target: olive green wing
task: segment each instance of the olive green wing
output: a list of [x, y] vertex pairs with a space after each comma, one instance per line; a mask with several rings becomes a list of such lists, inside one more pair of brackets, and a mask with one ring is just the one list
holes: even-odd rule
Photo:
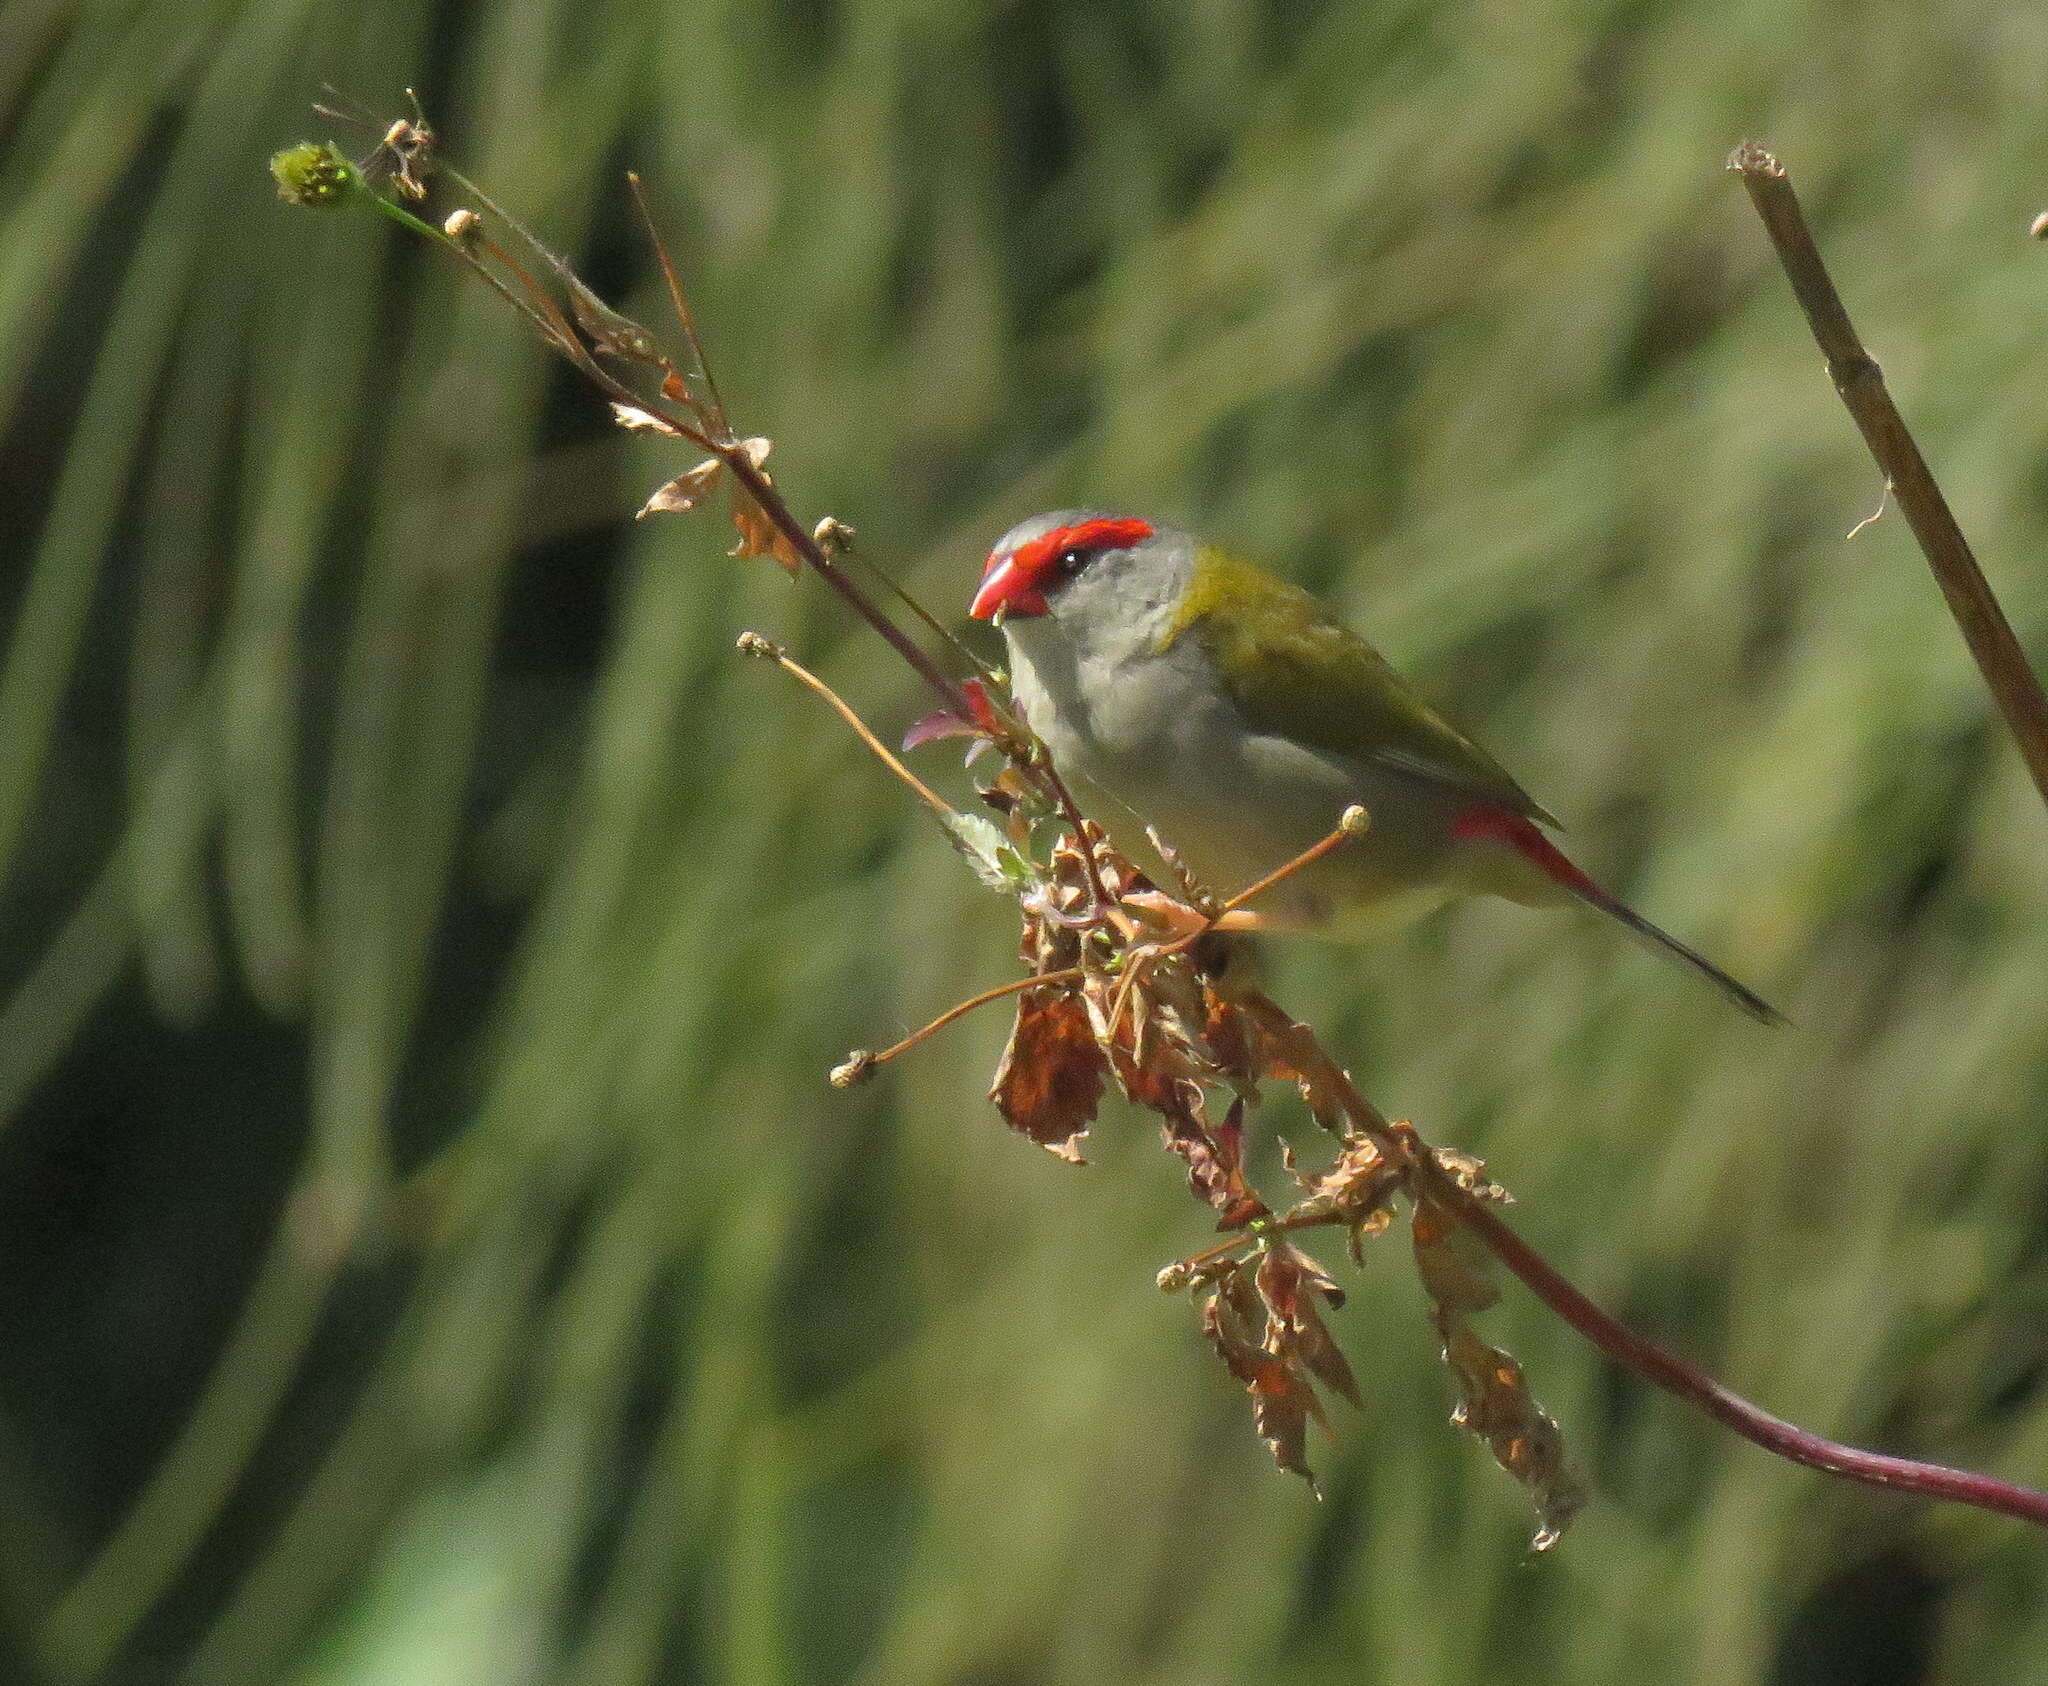
[[1199, 550], [1189, 594], [1167, 642], [1193, 637], [1209, 652], [1232, 698], [1256, 729], [1465, 791], [1550, 825], [1556, 823], [1487, 752], [1440, 715], [1363, 639], [1329, 618], [1312, 596], [1212, 547]]

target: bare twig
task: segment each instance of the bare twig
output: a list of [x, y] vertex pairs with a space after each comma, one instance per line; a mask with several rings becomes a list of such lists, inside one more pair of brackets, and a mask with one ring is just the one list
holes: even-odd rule
[[1240, 909], [1294, 875], [1350, 841], [1365, 834], [1369, 826], [1369, 816], [1362, 806], [1354, 804], [1343, 811], [1337, 827], [1297, 856], [1227, 899], [1205, 929], [1211, 928], [1225, 916]]
[[1756, 143], [1745, 141], [1729, 156], [1728, 168], [1739, 175], [1766, 229], [1827, 364], [1829, 374], [1917, 541], [2043, 798], [2048, 803], [2048, 699], [1913, 438], [1890, 397], [1879, 366], [1860, 341], [1817, 248], [1790, 180], [1778, 159]]
[[786, 651], [757, 632], [742, 632], [735, 646], [742, 653], [772, 661], [826, 701], [841, 716], [871, 752], [916, 793], [931, 809], [950, 819], [956, 813], [952, 806], [923, 783], [875, 734], [858, 715], [830, 686], [790, 657]]
[[627, 180], [644, 229], [654, 250], [673, 309], [690, 348], [695, 367], [703, 382], [710, 415], [717, 423], [720, 436], [725, 442], [732, 442], [733, 432], [727, 419], [723, 402], [684, 289], [648, 203], [641, 179], [637, 172], [627, 171]]
[[1081, 982], [1087, 976], [1083, 968], [1075, 967], [1017, 979], [989, 989], [960, 1002], [893, 1045], [878, 1052], [866, 1052], [863, 1068], [877, 1067], [899, 1057], [958, 1019], [985, 1005], [1039, 987], [1062, 986]]

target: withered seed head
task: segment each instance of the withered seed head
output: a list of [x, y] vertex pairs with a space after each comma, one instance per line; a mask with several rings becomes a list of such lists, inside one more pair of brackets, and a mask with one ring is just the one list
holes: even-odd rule
[[850, 1088], [866, 1081], [873, 1076], [878, 1064], [875, 1054], [869, 1050], [856, 1050], [843, 1062], [829, 1072], [829, 1081], [833, 1087]]

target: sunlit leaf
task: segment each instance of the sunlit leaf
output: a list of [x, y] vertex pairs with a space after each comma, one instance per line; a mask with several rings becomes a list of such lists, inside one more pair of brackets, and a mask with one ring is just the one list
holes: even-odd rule
[[610, 406], [616, 425], [629, 430], [658, 432], [674, 437], [681, 437], [679, 430], [670, 422], [640, 406], [614, 401]]
[[1028, 886], [1033, 877], [1030, 867], [1007, 836], [992, 821], [974, 812], [952, 811], [940, 818], [958, 853], [965, 859], [983, 884], [998, 891], [1013, 892]]
[[718, 458], [710, 458], [658, 488], [636, 514], [636, 518], [662, 512], [686, 512], [694, 508], [715, 489], [724, 471], [724, 465]]

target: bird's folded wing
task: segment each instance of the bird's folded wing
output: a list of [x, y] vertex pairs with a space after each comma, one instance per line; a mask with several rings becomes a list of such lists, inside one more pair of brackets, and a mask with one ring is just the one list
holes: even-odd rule
[[1192, 636], [1210, 654], [1225, 688], [1254, 729], [1450, 788], [1553, 826], [1555, 822], [1488, 753], [1438, 713], [1364, 640], [1328, 617], [1313, 597], [1215, 549], [1202, 552], [1186, 603], [1169, 640]]

